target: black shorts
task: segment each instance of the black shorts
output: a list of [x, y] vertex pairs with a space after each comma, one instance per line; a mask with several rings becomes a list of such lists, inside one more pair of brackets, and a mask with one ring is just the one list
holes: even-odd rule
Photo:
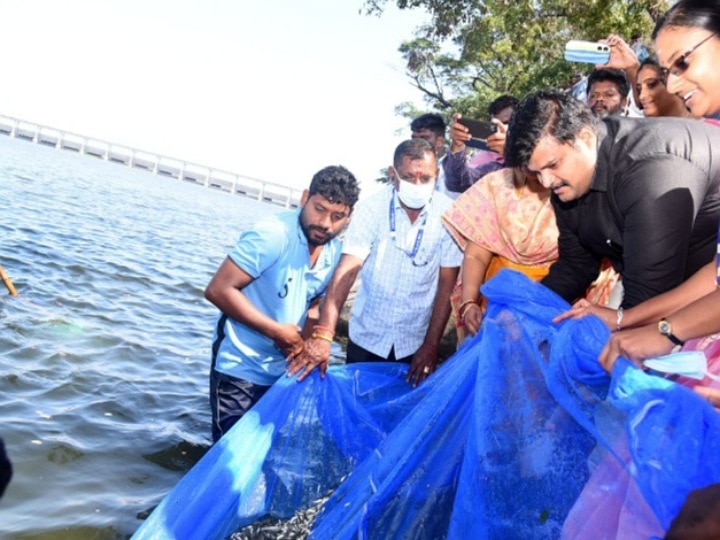
[[212, 414], [212, 432], [213, 442], [217, 442], [249, 409], [266, 393], [270, 386], [257, 385], [245, 380], [233, 377], [212, 368], [210, 375], [210, 403]]

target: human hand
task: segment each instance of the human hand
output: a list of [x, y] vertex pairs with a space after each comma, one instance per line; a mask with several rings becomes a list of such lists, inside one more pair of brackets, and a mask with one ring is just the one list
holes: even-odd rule
[[277, 325], [274, 333], [270, 336], [278, 350], [287, 356], [296, 355], [303, 350], [303, 341], [300, 333], [301, 329], [299, 326], [287, 323], [281, 323]]
[[438, 349], [437, 345], [423, 343], [413, 357], [406, 379], [407, 382], [411, 382], [415, 387], [435, 371], [436, 366], [438, 359]]
[[501, 155], [504, 155], [504, 151], [507, 135], [507, 130], [508, 126], [496, 119], [491, 120], [497, 127], [497, 131], [488, 137], [486, 141], [489, 149]]
[[458, 121], [463, 116], [459, 113], [454, 113], [452, 116], [452, 122], [450, 126], [450, 137], [451, 141], [450, 150], [453, 153], [457, 153], [465, 148], [465, 143], [472, 138], [470, 134], [469, 129]]
[[610, 60], [605, 64], [596, 65], [596, 68], [610, 68], [619, 69], [625, 71], [638, 68], [640, 63], [635, 53], [629, 45], [620, 35], [612, 34], [602, 41], [610, 46]]
[[653, 324], [614, 333], [600, 354], [599, 361], [605, 370], [610, 373], [618, 357], [623, 356], [642, 368], [642, 362], [646, 359], [665, 355], [670, 353], [674, 347], [673, 343], [665, 336], [659, 333], [657, 327]]
[[571, 309], [562, 313], [554, 318], [552, 322], [556, 324], [567, 319], [579, 319], [589, 315], [596, 315], [612, 330], [616, 330], [617, 320], [617, 310], [598, 306], [585, 299], [580, 299], [573, 305]]
[[716, 408], [720, 408], [720, 389], [706, 386], [696, 386], [692, 389], [705, 399], [712, 405]]
[[463, 313], [462, 320], [464, 326], [470, 334], [474, 336], [478, 331], [482, 321], [482, 310], [478, 304], [472, 303], [474, 304], [468, 304]]
[[298, 382], [303, 381], [314, 369], [319, 368], [321, 377], [324, 378], [329, 362], [331, 347], [331, 343], [326, 340], [318, 338], [311, 338], [306, 340], [302, 349], [295, 354], [290, 354], [286, 360], [288, 363], [286, 370], [288, 376], [292, 376], [301, 371], [303, 372], [298, 376]]

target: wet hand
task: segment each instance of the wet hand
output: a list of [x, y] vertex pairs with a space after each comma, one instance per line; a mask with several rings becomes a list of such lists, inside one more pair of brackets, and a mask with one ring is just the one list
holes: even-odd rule
[[482, 311], [479, 305], [475, 304], [469, 304], [463, 314], [462, 321], [464, 326], [469, 333], [474, 336], [479, 330], [482, 320]]
[[434, 345], [423, 343], [413, 357], [406, 379], [406, 381], [412, 383], [414, 387], [431, 375], [435, 371], [438, 359], [438, 347]]
[[319, 368], [321, 377], [324, 378], [328, 366], [331, 349], [331, 343], [326, 340], [317, 338], [310, 338], [304, 343], [304, 347], [298, 353], [288, 355], [286, 360], [288, 363], [286, 370], [288, 376], [293, 376], [297, 373], [301, 372], [297, 379], [300, 383], [317, 368]]
[[303, 347], [303, 341], [300, 333], [302, 329], [298, 326], [293, 324], [281, 323], [277, 327], [274, 333], [271, 337], [277, 349], [287, 356], [299, 354]]
[[669, 339], [658, 332], [656, 325], [652, 324], [646, 326], [614, 333], [599, 356], [599, 361], [605, 370], [610, 373], [618, 357], [623, 356], [640, 367], [645, 359], [652, 358], [669, 354], [675, 346]]

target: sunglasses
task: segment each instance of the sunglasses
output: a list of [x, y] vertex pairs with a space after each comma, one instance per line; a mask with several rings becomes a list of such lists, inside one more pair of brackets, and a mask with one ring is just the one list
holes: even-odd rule
[[677, 77], [682, 75], [689, 67], [689, 63], [687, 61], [688, 57], [698, 49], [703, 44], [716, 35], [714, 32], [700, 42], [682, 54], [671, 64], [669, 68], [661, 68], [662, 75], [666, 80], [669, 74]]

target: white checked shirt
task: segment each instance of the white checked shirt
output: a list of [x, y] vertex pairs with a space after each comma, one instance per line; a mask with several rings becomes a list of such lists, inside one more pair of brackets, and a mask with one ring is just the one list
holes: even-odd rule
[[[342, 253], [358, 257], [364, 261], [360, 275], [361, 282], [352, 308], [349, 329], [350, 338], [359, 346], [382, 357], [387, 357], [394, 345], [396, 359], [414, 354], [423, 342], [430, 318], [438, 284], [440, 267], [460, 267], [463, 254], [441, 221], [441, 215], [454, 202], [442, 193], [435, 191], [430, 203], [422, 210], [415, 222], [411, 223], [392, 186], [388, 187], [357, 204], [343, 242]], [[391, 213], [395, 221], [395, 239], [391, 232]], [[410, 258], [417, 245], [416, 254]]]

